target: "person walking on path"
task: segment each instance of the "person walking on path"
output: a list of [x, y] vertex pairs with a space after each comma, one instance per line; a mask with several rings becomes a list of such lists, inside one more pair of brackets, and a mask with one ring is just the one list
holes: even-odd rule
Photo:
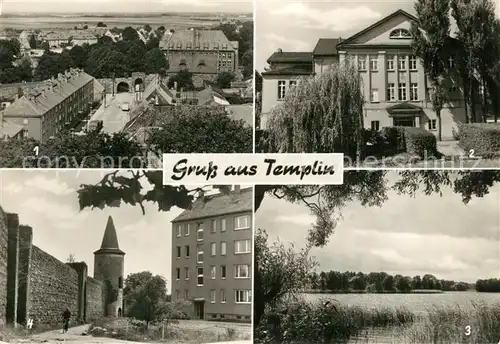
[[71, 319], [71, 313], [69, 309], [70, 308], [66, 308], [66, 309], [63, 313], [63, 333], [64, 333], [68, 332], [70, 317]]

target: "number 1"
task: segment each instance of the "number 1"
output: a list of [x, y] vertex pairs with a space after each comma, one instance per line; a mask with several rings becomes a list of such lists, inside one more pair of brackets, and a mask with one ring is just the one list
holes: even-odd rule
[[39, 146], [35, 146], [33, 150], [34, 151], [36, 156], [38, 156], [39, 152]]

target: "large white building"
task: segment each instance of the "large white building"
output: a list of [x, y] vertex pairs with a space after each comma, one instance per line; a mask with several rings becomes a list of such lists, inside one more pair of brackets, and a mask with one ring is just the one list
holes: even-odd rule
[[[423, 128], [438, 135], [438, 119], [430, 101], [429, 86], [422, 63], [413, 53], [411, 46], [412, 38], [410, 31], [411, 24], [418, 19], [402, 10], [398, 10], [347, 39], [320, 39], [313, 52], [276, 52], [268, 59], [269, 67], [268, 71], [262, 73], [263, 80], [261, 129], [265, 129], [267, 119], [273, 108], [283, 100], [289, 87], [297, 84], [297, 80], [323, 73], [333, 64], [340, 63], [349, 57], [357, 66], [362, 78], [363, 92], [365, 96], [364, 117], [364, 127], [378, 130], [390, 126], [406, 126]], [[454, 71], [454, 49], [450, 49], [449, 63], [451, 72], [447, 81], [448, 89], [448, 100], [441, 112], [443, 140], [452, 139], [458, 123], [466, 121], [465, 106], [458, 76]]]

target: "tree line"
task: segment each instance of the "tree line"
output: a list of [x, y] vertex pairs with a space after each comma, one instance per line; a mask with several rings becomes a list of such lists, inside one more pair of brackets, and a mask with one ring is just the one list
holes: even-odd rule
[[403, 292], [410, 292], [416, 290], [422, 291], [429, 290], [452, 291], [462, 291], [475, 290], [479, 292], [500, 292], [500, 279], [478, 280], [475, 284], [459, 281], [440, 279], [431, 274], [426, 274], [422, 276], [418, 275], [411, 277], [398, 274], [392, 275], [385, 272], [374, 272], [368, 273], [347, 271], [342, 272], [332, 271], [313, 272], [309, 274], [306, 289], [310, 291], [333, 292]]
[[[29, 40], [31, 48], [40, 48], [45, 50], [36, 67], [33, 69], [29, 58], [20, 59], [20, 42], [16, 39], [0, 41], [0, 83], [39, 81], [48, 79], [73, 67], [81, 68], [87, 73], [97, 78], [126, 77], [133, 72], [143, 72], [149, 74], [157, 73], [164, 76], [169, 68], [168, 61], [159, 47], [159, 43], [165, 33], [164, 25], [154, 30], [147, 23], [144, 28], [150, 35], [146, 43], [141, 40], [136, 30], [130, 26], [123, 29], [109, 29], [114, 33], [121, 33], [122, 40], [115, 42], [108, 36], [98, 37], [98, 42], [92, 45], [86, 44], [74, 46], [70, 49], [65, 49], [61, 54], [51, 52], [48, 42], [38, 41], [33, 34]], [[251, 76], [253, 71], [253, 23], [223, 24], [213, 29], [222, 30], [229, 40], [239, 42], [239, 63], [243, 68], [243, 76]], [[218, 78], [218, 84], [226, 86], [235, 78], [227, 73]], [[187, 81], [187, 86], [191, 83]]]

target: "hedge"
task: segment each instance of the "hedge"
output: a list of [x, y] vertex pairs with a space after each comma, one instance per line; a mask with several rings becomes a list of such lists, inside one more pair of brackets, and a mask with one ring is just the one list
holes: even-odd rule
[[500, 151], [500, 125], [492, 123], [475, 123], [471, 124], [459, 124], [459, 146], [467, 152], [474, 151], [474, 155], [486, 155]]
[[383, 127], [380, 132], [375, 132], [370, 130], [366, 130], [365, 135], [365, 142], [369, 143], [366, 150], [366, 155], [385, 157], [392, 156], [403, 153], [407, 153], [411, 155], [416, 155], [422, 158], [438, 155], [437, 150], [437, 141], [435, 136], [431, 133], [421, 128], [405, 127]]
[[423, 158], [426, 157], [437, 156], [437, 140], [435, 135], [422, 128], [404, 127], [404, 136], [406, 152], [412, 155], [416, 155]]

